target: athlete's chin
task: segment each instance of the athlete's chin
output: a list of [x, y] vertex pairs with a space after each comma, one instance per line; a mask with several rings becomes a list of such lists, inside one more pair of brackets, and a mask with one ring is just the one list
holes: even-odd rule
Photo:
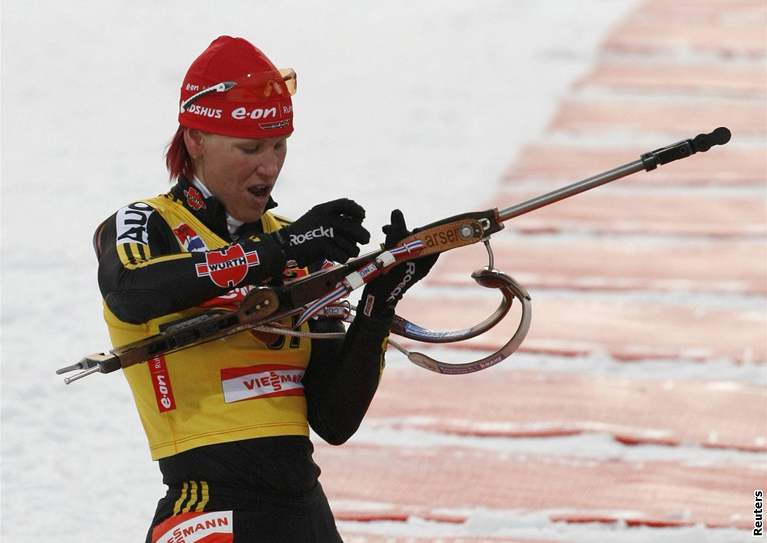
[[235, 214], [234, 212], [230, 214], [236, 219], [242, 221], [246, 223], [251, 223], [260, 220], [264, 212], [264, 207], [259, 209], [250, 209], [244, 212]]
[[228, 200], [226, 207], [229, 214], [236, 219], [247, 223], [254, 222], [260, 219], [266, 210], [270, 197], [269, 193], [261, 195], [256, 195], [248, 191], [240, 193], [238, 198]]

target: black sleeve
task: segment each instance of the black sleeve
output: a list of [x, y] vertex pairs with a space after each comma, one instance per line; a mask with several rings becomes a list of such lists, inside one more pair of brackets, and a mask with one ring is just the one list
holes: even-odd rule
[[[385, 342], [391, 325], [391, 318], [370, 318], [359, 313], [351, 325], [344, 339], [334, 340], [313, 340], [311, 358], [303, 379], [308, 407], [308, 420], [313, 430], [328, 443], [338, 446], [350, 438], [357, 430], [377, 389], [384, 363]], [[312, 331], [331, 332], [343, 331], [343, 324], [337, 321], [321, 320], [312, 323]]]
[[213, 251], [183, 252], [169, 227], [160, 215], [144, 202], [137, 202], [121, 209], [101, 225], [97, 231], [94, 242], [99, 258], [98, 282], [103, 297], [108, 307], [120, 320], [131, 323], [141, 323], [162, 315], [196, 306], [237, 286], [263, 283], [274, 277], [280, 278], [285, 262], [284, 253], [269, 235], [243, 240]]

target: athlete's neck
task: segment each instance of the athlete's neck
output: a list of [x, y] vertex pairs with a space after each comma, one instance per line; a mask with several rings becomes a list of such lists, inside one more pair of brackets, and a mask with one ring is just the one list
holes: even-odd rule
[[[226, 215], [226, 220], [227, 228], [231, 236], [235, 234], [235, 233], [244, 222], [235, 218], [227, 212]], [[195, 176], [192, 180], [192, 184], [202, 193], [205, 198], [209, 198], [214, 196], [201, 179]]]

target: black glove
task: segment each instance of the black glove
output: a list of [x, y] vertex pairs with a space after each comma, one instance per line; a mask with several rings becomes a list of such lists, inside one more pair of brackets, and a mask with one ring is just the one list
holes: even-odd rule
[[361, 224], [365, 214], [364, 209], [350, 199], [339, 199], [333, 201], [317, 205], [307, 212], [296, 221], [273, 234], [288, 259], [294, 260], [301, 267], [327, 259], [343, 264], [351, 257], [359, 255], [357, 244], [365, 244], [370, 240], [370, 234]]
[[[409, 288], [426, 276], [440, 255], [434, 254], [398, 264], [366, 286], [363, 292], [358, 313], [362, 313], [368, 316], [382, 316], [389, 317], [393, 315], [395, 306]], [[391, 212], [390, 224], [381, 229], [386, 235], [385, 248], [390, 249], [412, 233], [407, 229], [403, 215], [399, 208]]]

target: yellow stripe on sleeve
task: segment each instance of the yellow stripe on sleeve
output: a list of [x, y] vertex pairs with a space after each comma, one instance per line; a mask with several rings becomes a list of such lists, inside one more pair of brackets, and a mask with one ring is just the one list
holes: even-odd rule
[[198, 496], [197, 492], [198, 488], [198, 485], [196, 481], [191, 481], [190, 498], [186, 506], [182, 509], [182, 513], [189, 512], [198, 500]]
[[124, 260], [121, 250], [118, 245], [118, 253], [120, 256], [123, 266], [127, 269], [138, 269], [150, 266], [158, 263], [182, 259], [190, 258], [194, 257], [192, 253], [182, 253], [152, 258], [151, 260], [137, 261], [132, 262]]
[[139, 257], [139, 261], [143, 261], [148, 260], [151, 256], [149, 245], [136, 244], [135, 248], [137, 252]]
[[186, 498], [188, 489], [188, 482], [184, 481], [179, 499], [175, 502], [173, 512], [174, 516], [179, 514], [181, 509], [182, 504]]
[[148, 245], [145, 245], [137, 243], [121, 243], [117, 245], [117, 251], [123, 265], [127, 267], [132, 267], [144, 262], [148, 259], [149, 249]]
[[382, 340], [381, 350], [381, 354], [379, 360], [379, 382], [385, 368], [385, 354], [388, 347], [389, 339], [388, 335]]
[[117, 247], [117, 253], [122, 264], [125, 267], [131, 266], [130, 258], [126, 252], [125, 244], [118, 244]]
[[207, 481], [201, 481], [201, 500], [197, 505], [195, 509], [196, 512], [202, 512], [207, 504], [209, 500], [209, 489]]

